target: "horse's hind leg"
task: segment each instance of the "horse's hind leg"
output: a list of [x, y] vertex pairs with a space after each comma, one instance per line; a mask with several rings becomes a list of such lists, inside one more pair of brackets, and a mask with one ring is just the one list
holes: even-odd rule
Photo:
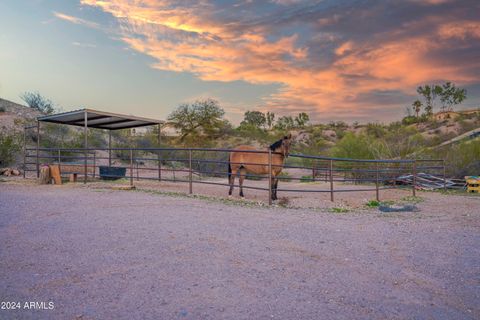
[[243, 167], [241, 167], [239, 171], [240, 171], [239, 181], [239, 185], [240, 191], [239, 193], [240, 197], [244, 197], [243, 188], [243, 182], [245, 178], [246, 174], [246, 169]]
[[232, 170], [229, 174], [229, 184], [230, 186], [228, 195], [231, 196], [233, 192], [234, 186], [235, 176], [237, 175], [237, 171], [236, 169], [232, 169]]

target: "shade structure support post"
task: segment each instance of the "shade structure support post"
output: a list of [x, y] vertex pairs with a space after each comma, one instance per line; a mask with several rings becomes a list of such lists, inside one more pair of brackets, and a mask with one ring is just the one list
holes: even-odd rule
[[133, 149], [130, 149], [130, 186], [133, 186]]
[[334, 193], [333, 176], [333, 160], [330, 159], [329, 162], [329, 172], [330, 190], [330, 199], [333, 203], [334, 199]]
[[37, 178], [39, 178], [40, 174], [39, 156], [40, 138], [40, 121], [37, 120], [36, 137], [37, 137], [36, 142], [36, 164]]
[[88, 137], [87, 133], [88, 127], [88, 115], [86, 109], [84, 112], [84, 184], [88, 183], [87, 182], [87, 173], [88, 175], [87, 166], [87, 159], [88, 155], [87, 151], [88, 145]]
[[268, 154], [268, 178], [269, 186], [268, 191], [269, 189], [268, 198], [269, 196], [268, 203], [270, 205], [272, 205], [272, 194], [273, 190], [272, 189], [273, 185], [272, 180], [272, 151], [269, 147]]
[[416, 194], [416, 185], [417, 167], [417, 161], [416, 158], [413, 162], [412, 169], [412, 194], [415, 198]]
[[111, 145], [112, 139], [111, 130], [108, 130], [108, 137], [109, 135], [108, 142], [108, 153], [109, 167], [111, 167], [112, 163], [112, 143]]
[[189, 194], [192, 194], [193, 192], [193, 182], [192, 159], [192, 149], [189, 149]]

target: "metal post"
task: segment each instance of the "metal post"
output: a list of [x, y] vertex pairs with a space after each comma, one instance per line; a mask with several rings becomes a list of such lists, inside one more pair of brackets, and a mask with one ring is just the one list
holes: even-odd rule
[[334, 199], [334, 194], [333, 177], [333, 161], [331, 158], [329, 161], [329, 172], [330, 186], [330, 190], [331, 200], [333, 203]]
[[87, 112], [85, 109], [84, 114], [84, 171], [84, 184], [86, 184], [87, 180], [87, 159], [88, 155], [87, 153], [88, 143], [88, 139], [87, 134], [88, 122], [87, 124], [88, 118]]
[[58, 160], [58, 164], [60, 175], [61, 178], [61, 151], [62, 150], [58, 149], [58, 156], [57, 154]]
[[109, 167], [111, 167], [112, 163], [112, 158], [111, 141], [111, 130], [108, 130], [109, 134], [108, 147], [109, 151], [108, 149], [109, 155]]
[[269, 190], [269, 197], [268, 201], [269, 205], [272, 205], [272, 186], [273, 188], [272, 181], [272, 151], [269, 147], [268, 152], [270, 153], [268, 154], [269, 158], [268, 167], [268, 172]]
[[416, 169], [417, 165], [416, 158], [413, 162], [412, 175], [412, 192], [413, 196], [416, 196]]
[[23, 161], [23, 177], [25, 180], [26, 176], [26, 170], [27, 166], [26, 161], [26, 138], [27, 134], [26, 133], [27, 127], [24, 127], [24, 143], [23, 150], [24, 154]]
[[375, 163], [376, 171], [376, 200], [379, 201], [379, 173], [378, 162]]
[[94, 150], [93, 155], [93, 179], [95, 179], [96, 171], [96, 153]]
[[130, 149], [130, 186], [133, 186], [133, 149]]
[[139, 162], [138, 161], [134, 161], [136, 162], [136, 169], [137, 181], [139, 181]]
[[[160, 150], [158, 150], [158, 155], [157, 153], [158, 161], [158, 180], [161, 181], [161, 161]], [[161, 146], [161, 124], [158, 124], [158, 148], [162, 147]]]
[[192, 194], [193, 190], [192, 181], [192, 151], [193, 150], [189, 149], [189, 194]]
[[447, 189], [446, 180], [446, 172], [445, 159], [442, 160], [443, 169], [443, 173], [444, 187], [444, 191], [448, 190]]
[[37, 178], [39, 178], [40, 169], [39, 166], [39, 156], [40, 138], [40, 121], [37, 120], [37, 136], [36, 153], [36, 162]]

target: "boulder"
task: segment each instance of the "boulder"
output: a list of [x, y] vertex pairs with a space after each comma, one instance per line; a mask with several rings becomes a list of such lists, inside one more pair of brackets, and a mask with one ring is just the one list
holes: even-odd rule
[[12, 169], [11, 172], [11, 174], [15, 176], [19, 176], [20, 175], [20, 171], [16, 169]]

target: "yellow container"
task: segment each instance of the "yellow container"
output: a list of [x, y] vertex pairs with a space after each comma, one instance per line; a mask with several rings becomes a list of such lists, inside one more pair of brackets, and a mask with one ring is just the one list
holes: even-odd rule
[[465, 178], [467, 185], [467, 192], [472, 193], [480, 193], [480, 177], [478, 176], [466, 176]]

